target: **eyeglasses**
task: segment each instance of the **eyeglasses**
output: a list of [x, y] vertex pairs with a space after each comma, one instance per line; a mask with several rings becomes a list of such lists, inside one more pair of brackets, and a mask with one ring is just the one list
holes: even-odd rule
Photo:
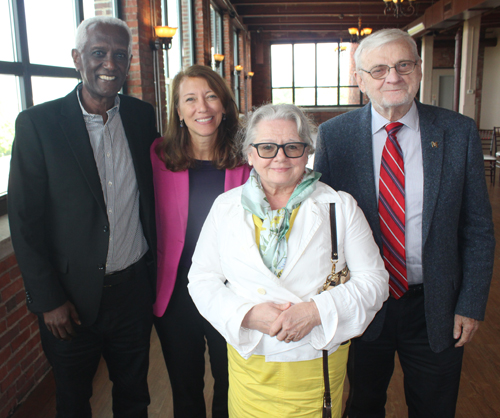
[[268, 159], [275, 158], [278, 153], [280, 148], [282, 148], [284, 152], [286, 157], [291, 158], [299, 158], [303, 156], [306, 148], [309, 144], [301, 142], [292, 142], [281, 145], [274, 143], [267, 143], [249, 144], [254, 147], [255, 147], [260, 158]]
[[377, 79], [384, 79], [390, 74], [390, 69], [395, 68], [396, 72], [401, 75], [407, 75], [412, 73], [416, 67], [417, 63], [413, 61], [402, 61], [394, 65], [396, 66], [391, 67], [387, 65], [379, 65], [374, 67], [369, 71], [361, 69], [363, 71], [370, 74], [372, 78]]

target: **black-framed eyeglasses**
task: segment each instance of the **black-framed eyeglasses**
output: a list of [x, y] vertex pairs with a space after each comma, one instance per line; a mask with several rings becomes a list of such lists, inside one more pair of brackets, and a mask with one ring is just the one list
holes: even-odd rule
[[387, 65], [379, 65], [374, 67], [369, 71], [362, 69], [361, 70], [365, 72], [370, 74], [372, 78], [377, 79], [384, 79], [390, 74], [390, 69], [395, 68], [396, 72], [401, 75], [407, 75], [411, 74], [414, 70], [418, 62], [410, 61], [402, 61], [394, 65], [396, 66], [391, 67]]
[[291, 142], [284, 144], [280, 145], [275, 143], [267, 143], [249, 144], [254, 147], [255, 147], [260, 158], [268, 159], [275, 158], [278, 153], [280, 148], [282, 148], [284, 152], [286, 157], [291, 158], [299, 158], [303, 156], [306, 148], [309, 144], [301, 142]]

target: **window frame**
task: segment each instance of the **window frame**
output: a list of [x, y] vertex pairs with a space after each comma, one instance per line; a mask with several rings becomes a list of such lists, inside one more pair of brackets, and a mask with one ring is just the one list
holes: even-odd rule
[[[292, 61], [292, 82], [291, 86], [272, 87], [272, 75], [271, 77], [271, 101], [272, 99], [274, 90], [288, 89], [292, 89], [292, 100], [295, 105], [296, 89], [305, 88], [314, 88], [314, 100], [315, 104], [301, 105], [298, 106], [314, 109], [357, 107], [362, 107], [366, 104], [365, 95], [359, 90], [359, 103], [340, 104], [341, 88], [359, 88], [357, 84], [342, 85], [340, 84], [341, 74], [341, 64], [340, 55], [342, 52], [340, 46], [346, 42], [338, 41], [325, 41], [321, 42], [309, 41], [296, 41], [272, 42], [270, 46], [272, 48], [273, 45], [291, 45]], [[299, 44], [314, 44], [315, 62], [315, 75], [314, 86], [303, 87], [303, 86], [295, 87], [295, 45]], [[323, 44], [326, 43], [337, 44], [337, 48], [336, 53], [338, 54], [337, 67], [337, 85], [325, 86], [318, 86], [317, 60], [318, 54], [318, 44]], [[337, 89], [337, 104], [318, 105], [318, 88], [333, 88]], [[272, 74], [273, 62], [272, 55], [271, 53], [270, 56], [271, 76]]]
[[222, 77], [224, 77], [224, 65], [220, 64], [217, 66], [214, 58], [214, 54], [220, 54], [224, 55], [224, 31], [222, 14], [218, 6], [214, 3], [210, 1], [210, 16], [211, 38], [211, 65], [212, 69], [218, 73]]
[[[0, 74], [5, 75], [10, 75], [18, 77], [20, 97], [21, 111], [25, 110], [33, 106], [33, 96], [32, 77], [36, 77], [73, 78], [79, 81], [80, 77], [78, 71], [74, 68], [36, 64], [30, 63], [29, 56], [28, 40], [25, 7], [24, 0], [8, 0], [12, 13], [12, 30], [14, 38], [13, 40], [16, 51], [14, 61], [0, 61]], [[76, 28], [84, 18], [84, 13], [83, 0], [73, 0], [74, 4], [75, 16], [74, 14]], [[0, 195], [0, 216], [7, 214], [7, 203], [8, 193], [5, 192]], [[121, 13], [120, 5], [118, 0], [112, 0], [114, 16], [119, 17]]]

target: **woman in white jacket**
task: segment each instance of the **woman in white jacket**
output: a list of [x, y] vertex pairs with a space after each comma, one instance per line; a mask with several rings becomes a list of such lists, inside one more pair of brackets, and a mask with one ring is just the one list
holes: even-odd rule
[[[327, 349], [333, 416], [340, 416], [343, 382], [345, 376], [349, 339], [362, 334], [388, 296], [388, 276], [366, 219], [351, 195], [334, 190], [318, 181], [320, 175], [306, 168], [308, 155], [314, 153], [310, 123], [301, 110], [293, 105], [264, 105], [249, 117], [242, 147], [243, 154], [254, 168], [248, 181], [242, 186], [225, 193], [217, 198], [202, 229], [189, 275], [189, 292], [201, 314], [223, 335], [228, 344], [229, 374], [229, 417], [319, 417], [323, 406], [323, 379], [322, 352]], [[331, 203], [335, 203], [338, 251], [337, 272], [347, 265], [350, 270], [350, 281], [321, 293], [327, 277], [332, 271], [332, 240], [329, 211]]]

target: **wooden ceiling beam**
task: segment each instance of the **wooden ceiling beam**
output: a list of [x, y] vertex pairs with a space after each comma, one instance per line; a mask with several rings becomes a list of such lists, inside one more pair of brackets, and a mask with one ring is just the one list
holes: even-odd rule
[[243, 17], [250, 16], [264, 16], [269, 15], [292, 14], [302, 15], [319, 14], [357, 14], [384, 14], [384, 5], [381, 1], [380, 4], [373, 4], [369, 6], [360, 8], [356, 4], [346, 5], [339, 5], [336, 3], [332, 3], [328, 6], [320, 6], [300, 5], [294, 6], [290, 5], [270, 6], [237, 6], [236, 10], [239, 15]]

